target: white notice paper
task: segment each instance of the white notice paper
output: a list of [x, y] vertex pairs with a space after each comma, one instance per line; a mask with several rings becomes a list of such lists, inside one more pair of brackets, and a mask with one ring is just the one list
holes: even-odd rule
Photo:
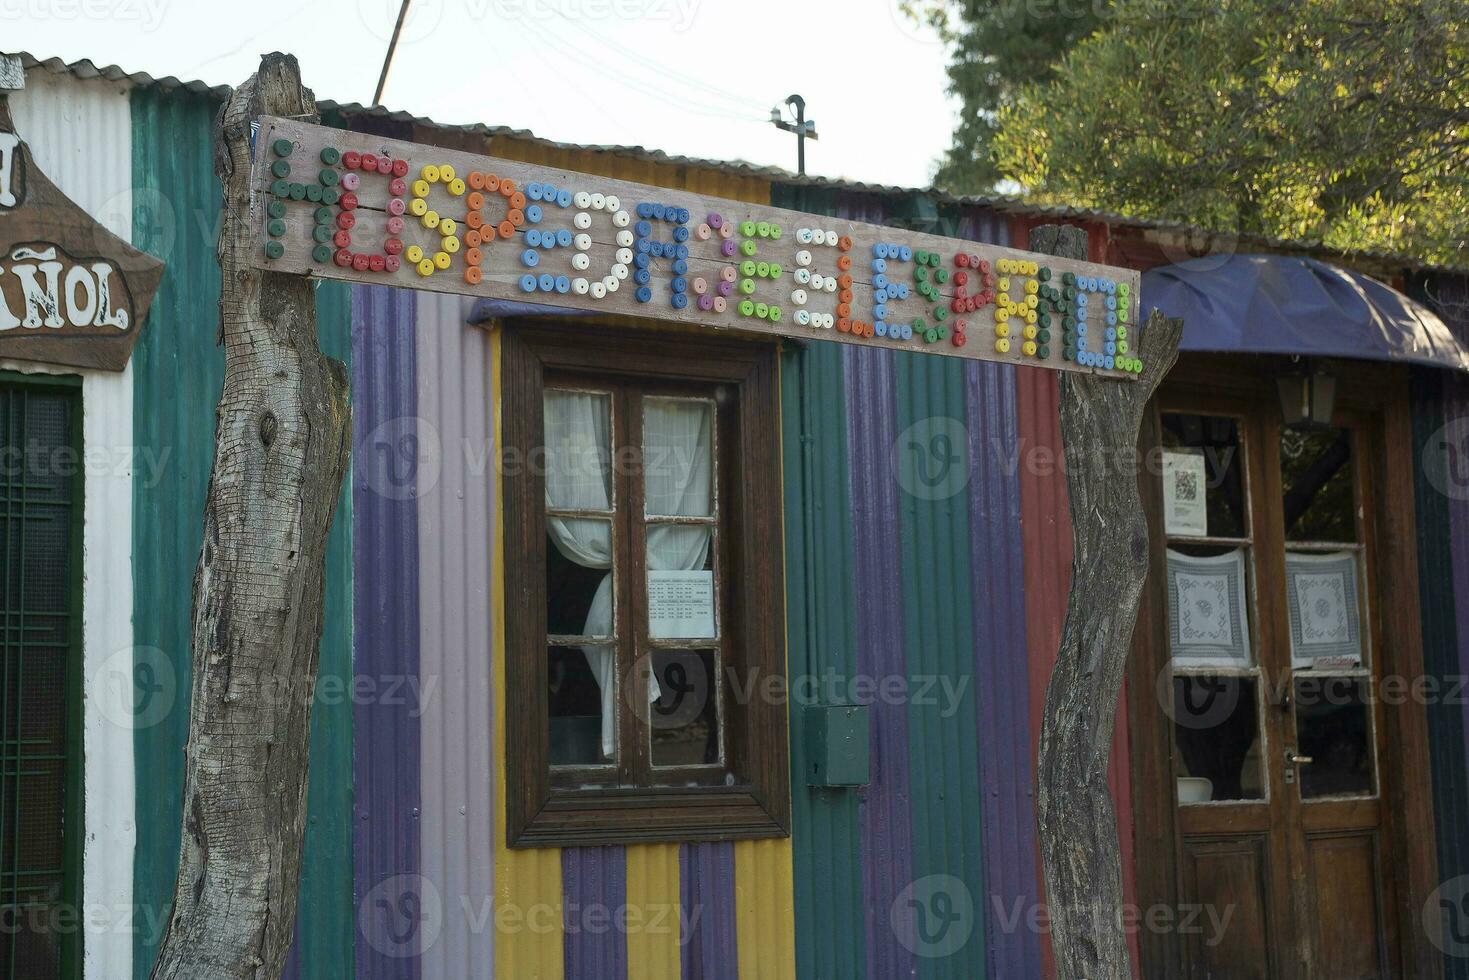
[[1165, 532], [1174, 535], [1205, 536], [1207, 532], [1205, 459], [1202, 454], [1191, 453], [1163, 452], [1163, 476]]
[[648, 585], [649, 635], [653, 638], [680, 638], [695, 639], [715, 637], [713, 572], [708, 570], [689, 571], [650, 571]]

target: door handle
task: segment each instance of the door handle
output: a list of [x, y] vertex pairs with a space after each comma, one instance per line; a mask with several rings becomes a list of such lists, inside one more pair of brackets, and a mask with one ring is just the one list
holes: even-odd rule
[[1310, 764], [1314, 761], [1313, 757], [1300, 755], [1296, 754], [1294, 750], [1287, 749], [1285, 754], [1286, 764], [1295, 765], [1305, 765]]

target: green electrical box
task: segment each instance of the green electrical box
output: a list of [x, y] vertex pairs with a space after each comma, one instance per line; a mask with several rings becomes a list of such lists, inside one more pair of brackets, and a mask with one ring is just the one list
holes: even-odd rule
[[866, 785], [870, 782], [869, 745], [870, 707], [865, 705], [813, 705], [805, 708], [805, 735], [808, 752], [807, 780], [809, 785], [833, 787]]

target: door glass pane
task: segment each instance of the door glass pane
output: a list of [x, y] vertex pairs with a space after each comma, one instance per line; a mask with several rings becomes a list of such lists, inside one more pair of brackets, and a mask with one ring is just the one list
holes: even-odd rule
[[1297, 768], [1302, 799], [1373, 795], [1375, 785], [1369, 705], [1369, 682], [1365, 677], [1345, 676], [1296, 677], [1294, 684]]
[[1249, 536], [1248, 512], [1243, 458], [1238, 421], [1232, 417], [1166, 412], [1161, 415], [1165, 512], [1165, 530], [1170, 535], [1244, 538]]
[[1353, 476], [1351, 432], [1337, 427], [1305, 431], [1282, 429], [1280, 444], [1284, 526], [1288, 541], [1354, 542], [1358, 540]]
[[1249, 548], [1192, 544], [1174, 541], [1167, 550], [1167, 591], [1169, 606], [1170, 648], [1174, 667], [1247, 668], [1255, 663], [1250, 611]]
[[722, 758], [721, 745], [719, 691], [716, 650], [657, 650], [651, 654], [659, 691], [651, 707], [652, 762], [654, 766], [686, 766], [719, 764]]
[[545, 469], [546, 500], [548, 507], [567, 510], [608, 512], [612, 509], [613, 495], [611, 476], [611, 425], [610, 396], [604, 393], [549, 389], [544, 393]]
[[584, 647], [550, 647], [548, 673], [549, 736], [551, 766], [593, 766], [613, 763], [616, 759], [616, 693], [618, 681], [614, 651], [611, 646], [592, 645]]
[[644, 435], [645, 509], [648, 516], [710, 517], [715, 513], [713, 477], [712, 402], [694, 399], [646, 398], [644, 404]]
[[1189, 674], [1174, 676], [1172, 698], [1179, 804], [1261, 799], [1265, 796], [1256, 681], [1253, 676]]
[[1361, 627], [1360, 549], [1327, 552], [1288, 550], [1286, 556], [1286, 593], [1293, 667], [1297, 669], [1341, 669], [1361, 666], [1364, 662], [1365, 644]]

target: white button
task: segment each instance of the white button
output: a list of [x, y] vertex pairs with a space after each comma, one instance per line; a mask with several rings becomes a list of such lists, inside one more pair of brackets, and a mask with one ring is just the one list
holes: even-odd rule
[[797, 306], [801, 306], [805, 304], [807, 300], [807, 294], [805, 290], [799, 288], [792, 291], [791, 296], [791, 302]]
[[634, 255], [631, 248], [620, 248], [616, 253], [616, 262], [624, 264], [631, 264], [634, 260]]
[[573, 292], [579, 295], [585, 295], [588, 293], [590, 284], [586, 278], [580, 277], [573, 280], [572, 286]]
[[579, 191], [574, 193], [573, 200], [574, 206], [580, 210], [584, 210], [591, 206], [591, 195], [585, 191]]
[[617, 263], [612, 266], [611, 275], [620, 281], [625, 279], [630, 275], [628, 265], [621, 263]]
[[838, 243], [839, 237], [836, 231], [828, 229], [825, 233], [825, 245], [835, 247]]
[[577, 253], [572, 256], [571, 263], [574, 269], [578, 271], [584, 271], [589, 268], [590, 262], [590, 258], [588, 254], [584, 253]]
[[626, 248], [632, 247], [635, 241], [635, 237], [632, 231], [623, 230], [616, 233], [616, 242], [618, 246]]
[[798, 228], [796, 235], [798, 243], [805, 245], [811, 243], [812, 239], [812, 230], [808, 228]]
[[608, 292], [616, 292], [620, 285], [620, 279], [615, 276], [608, 275], [601, 281]]
[[822, 326], [829, 329], [835, 326], [835, 318], [833, 314], [828, 313], [823, 315], [823, 321]]
[[[606, 195], [603, 199], [603, 204], [601, 205], [605, 210], [614, 212], [620, 210], [620, 201], [615, 195]], [[593, 206], [597, 207], [596, 200], [602, 195], [593, 194]]]
[[798, 268], [794, 273], [794, 278], [796, 282], [804, 285], [810, 283], [812, 277], [810, 271], [804, 268]]
[[630, 217], [628, 212], [619, 210], [613, 214], [613, 222], [616, 227], [623, 228], [627, 227], [630, 223]]
[[795, 257], [796, 261], [799, 266], [809, 266], [813, 259], [811, 252], [803, 249], [797, 252]]
[[574, 236], [573, 243], [575, 248], [581, 251], [585, 251], [589, 249], [592, 243], [591, 236], [584, 232]]
[[591, 225], [591, 215], [585, 211], [581, 211], [576, 214], [573, 219], [574, 226], [579, 229], [588, 229]]
[[837, 279], [829, 276], [824, 278], [822, 287], [827, 293], [835, 292], [837, 288]]
[[825, 280], [823, 276], [812, 272], [809, 279], [809, 283], [811, 290], [818, 291], [823, 289]]
[[591, 296], [595, 299], [600, 299], [605, 297], [607, 293], [607, 287], [603, 281], [591, 282], [589, 288]]
[[798, 325], [805, 326], [810, 325], [811, 321], [811, 314], [808, 310], [800, 309], [795, 312], [794, 317], [795, 321]]

